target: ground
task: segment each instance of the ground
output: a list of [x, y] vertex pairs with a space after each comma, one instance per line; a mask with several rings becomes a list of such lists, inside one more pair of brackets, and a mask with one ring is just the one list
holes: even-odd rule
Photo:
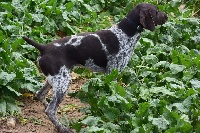
[[[22, 97], [19, 101], [23, 103], [21, 110], [22, 111], [20, 116], [13, 117], [9, 118], [0, 119], [0, 133], [47, 133], [45, 132], [52, 133], [57, 133], [57, 132], [54, 126], [48, 118], [44, 112], [44, 106], [39, 101], [35, 99], [31, 95], [26, 97]], [[58, 112], [58, 117], [62, 117], [65, 113], [67, 117], [68, 118], [72, 120], [77, 120], [84, 116], [84, 114], [83, 114], [79, 111], [81, 107], [85, 107], [87, 105], [83, 103], [81, 103], [79, 99], [71, 98], [70, 96], [66, 95], [66, 96], [61, 104], [59, 109]], [[79, 90], [82, 85], [86, 82], [86, 79], [84, 79], [80, 77], [76, 74], [72, 73], [72, 82], [70, 86], [69, 91], [75, 91]], [[50, 93], [49, 96], [51, 95]]]

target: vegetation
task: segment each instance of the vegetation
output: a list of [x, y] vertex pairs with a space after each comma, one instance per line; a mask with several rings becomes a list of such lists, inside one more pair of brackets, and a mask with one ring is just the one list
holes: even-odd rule
[[[147, 2], [155, 4], [163, 11], [167, 12], [169, 16], [169, 20], [165, 25], [157, 27], [156, 32], [145, 31], [137, 45], [133, 56], [126, 69], [121, 73], [114, 71], [109, 75], [105, 75], [98, 73], [89, 73], [84, 69], [75, 69], [74, 71], [90, 78], [80, 91], [70, 95], [80, 98], [83, 102], [87, 102], [90, 106], [82, 110], [88, 115], [81, 120], [70, 125], [73, 128], [78, 132], [167, 132], [165, 133], [180, 132], [186, 133], [193, 132], [200, 132], [200, 37], [199, 0], [161, 0], [144, 0]], [[94, 31], [109, 27], [113, 24], [119, 22], [129, 10], [131, 10], [137, 3], [144, 2], [140, 0], [124, 0], [120, 1], [114, 0], [109, 1], [105, 0], [25, 0], [7, 0], [0, 3], [0, 96], [0, 116], [8, 115], [20, 111], [16, 98], [20, 96], [25, 92], [35, 92], [42, 86], [41, 81], [44, 78], [39, 73], [35, 65], [35, 61], [38, 53], [32, 46], [26, 44], [20, 37], [25, 35], [28, 36], [41, 43], [46, 43], [63, 36], [89, 31]]]

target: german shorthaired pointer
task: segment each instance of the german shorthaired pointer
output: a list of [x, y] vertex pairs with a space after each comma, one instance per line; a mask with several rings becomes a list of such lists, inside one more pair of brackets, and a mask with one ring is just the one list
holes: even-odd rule
[[[46, 108], [45, 112], [49, 118], [59, 131], [57, 132], [68, 133], [73, 132], [68, 128], [63, 126], [58, 120], [56, 116], [57, 109], [62, 100], [65, 95], [70, 83], [70, 70], [76, 65], [81, 65], [86, 67], [94, 71], [101, 72], [110, 73], [113, 69], [117, 69], [120, 73], [128, 62], [133, 53], [135, 44], [139, 40], [141, 32], [145, 29], [153, 31], [155, 28], [155, 26], [164, 24], [167, 19], [167, 15], [163, 12], [159, 11], [157, 7], [151, 4], [143, 3], [138, 5], [128, 13], [126, 17], [119, 23], [109, 29], [102, 30], [94, 32], [88, 33], [79, 34], [70, 36], [56, 40], [46, 45], [41, 45], [26, 37], [23, 37], [24, 40], [36, 48], [40, 51], [40, 55], [38, 59], [39, 66], [44, 74], [47, 78], [46, 84], [36, 93], [36, 97], [43, 103]], [[45, 98], [45, 96], [48, 92], [51, 87], [53, 88], [53, 93], [51, 101], [48, 103]]]

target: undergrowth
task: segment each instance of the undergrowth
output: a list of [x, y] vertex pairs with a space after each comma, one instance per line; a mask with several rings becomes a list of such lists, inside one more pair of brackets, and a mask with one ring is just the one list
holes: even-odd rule
[[[160, 10], [168, 13], [169, 21], [162, 26], [158, 26], [154, 32], [145, 31], [136, 46], [135, 51], [126, 69], [121, 74], [114, 70], [110, 75], [105, 75], [98, 73], [90, 73], [86, 70], [77, 68], [74, 71], [90, 78], [80, 91], [71, 95], [80, 99], [84, 102], [88, 103], [89, 107], [81, 110], [87, 114], [85, 118], [69, 125], [78, 132], [153, 132], [164, 132], [168, 133], [179, 132], [187, 133], [194, 132], [200, 132], [200, 103], [199, 99], [200, 95], [200, 39], [199, 0], [171, 0], [144, 0], [158, 6]], [[113, 0], [109, 1], [103, 0], [35, 0], [10, 0], [0, 2], [0, 86], [0, 116], [12, 115], [16, 112], [20, 112], [19, 103], [16, 99], [21, 96], [26, 92], [35, 93], [42, 85], [42, 81], [44, 78], [38, 71], [35, 65], [38, 52], [31, 46], [26, 44], [21, 38], [21, 36], [28, 36], [40, 43], [44, 44], [61, 37], [78, 33], [94, 31], [107, 28], [121, 20], [128, 11], [129, 11], [138, 3], [145, 2], [140, 0], [125, 0], [119, 1]]]

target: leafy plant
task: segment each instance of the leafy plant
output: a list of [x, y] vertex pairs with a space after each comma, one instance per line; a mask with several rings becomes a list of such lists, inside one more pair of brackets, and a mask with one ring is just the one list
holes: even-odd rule
[[71, 125], [77, 132], [164, 132], [168, 133], [175, 132], [200, 132], [200, 104], [199, 100], [200, 90], [200, 30], [199, 26], [200, 20], [194, 17], [199, 17], [199, 0], [194, 0], [190, 1], [184, 0], [155, 0], [147, 0], [143, 1], [139, 0], [125, 0], [119, 1], [113, 0], [109, 1], [105, 0], [64, 0], [60, 1], [54, 0], [11, 0], [0, 2], [0, 93], [0, 115], [12, 114], [20, 109], [16, 100], [25, 91], [34, 92], [40, 88], [43, 77], [39, 74], [37, 69], [33, 62], [35, 61], [38, 53], [34, 48], [24, 43], [20, 36], [28, 36], [42, 44], [47, 43], [57, 38], [81, 32], [94, 31], [109, 27], [114, 23], [119, 22], [130, 9], [138, 3], [147, 2], [157, 5], [159, 9], [168, 13], [169, 21], [164, 25], [157, 28], [155, 32], [145, 31], [137, 45], [134, 53], [126, 69], [121, 73], [114, 71], [108, 75], [92, 73], [84, 69], [75, 69], [76, 72], [91, 79], [84, 85], [80, 91], [71, 95], [77, 97], [91, 105], [82, 110], [87, 116], [83, 119]]
[[[0, 67], [0, 114], [5, 116], [7, 112], [12, 114], [16, 111], [18, 111], [16, 98], [22, 95], [23, 92], [26, 91], [35, 92], [42, 86], [41, 81], [43, 78], [39, 73], [35, 65], [32, 61], [35, 61], [38, 53], [32, 46], [25, 44], [21, 37], [22, 36], [29, 36], [38, 42], [43, 43], [47, 43], [52, 40], [58, 38], [58, 36], [64, 37], [62, 36], [73, 34], [81, 31], [87, 30], [83, 28], [88, 27], [87, 31], [91, 31], [95, 29], [99, 29], [110, 25], [109, 20], [104, 18], [108, 18], [108, 13], [101, 13], [97, 14], [97, 9], [92, 5], [96, 4], [93, 2], [76, 0], [72, 1], [36, 0], [13, 0], [9, 1], [1, 1], [0, 4], [1, 7], [0, 12], [0, 63], [2, 64]], [[102, 23], [98, 28], [96, 22]], [[83, 25], [82, 26], [77, 27], [77, 25]]]
[[[199, 62], [200, 58], [199, 51], [200, 42], [199, 37], [199, 24], [200, 22], [198, 18], [184, 18], [190, 16], [190, 13], [186, 12], [182, 14], [178, 11], [174, 11], [179, 13], [168, 16], [172, 19], [161, 27], [157, 28], [155, 32], [146, 31], [136, 46], [134, 54], [126, 69], [120, 74], [115, 71], [108, 76], [99, 75], [89, 80], [76, 95], [79, 98], [83, 101], [89, 103], [89, 107], [85, 109], [85, 113], [89, 113], [87, 117], [81, 121], [73, 125], [73, 128], [77, 130], [77, 132], [167, 132], [200, 132], [200, 123], [199, 119], [200, 115], [199, 111], [200, 107], [199, 98], [200, 86], [200, 71]], [[180, 16], [174, 19], [174, 15]], [[170, 5], [163, 5], [169, 8]]]

